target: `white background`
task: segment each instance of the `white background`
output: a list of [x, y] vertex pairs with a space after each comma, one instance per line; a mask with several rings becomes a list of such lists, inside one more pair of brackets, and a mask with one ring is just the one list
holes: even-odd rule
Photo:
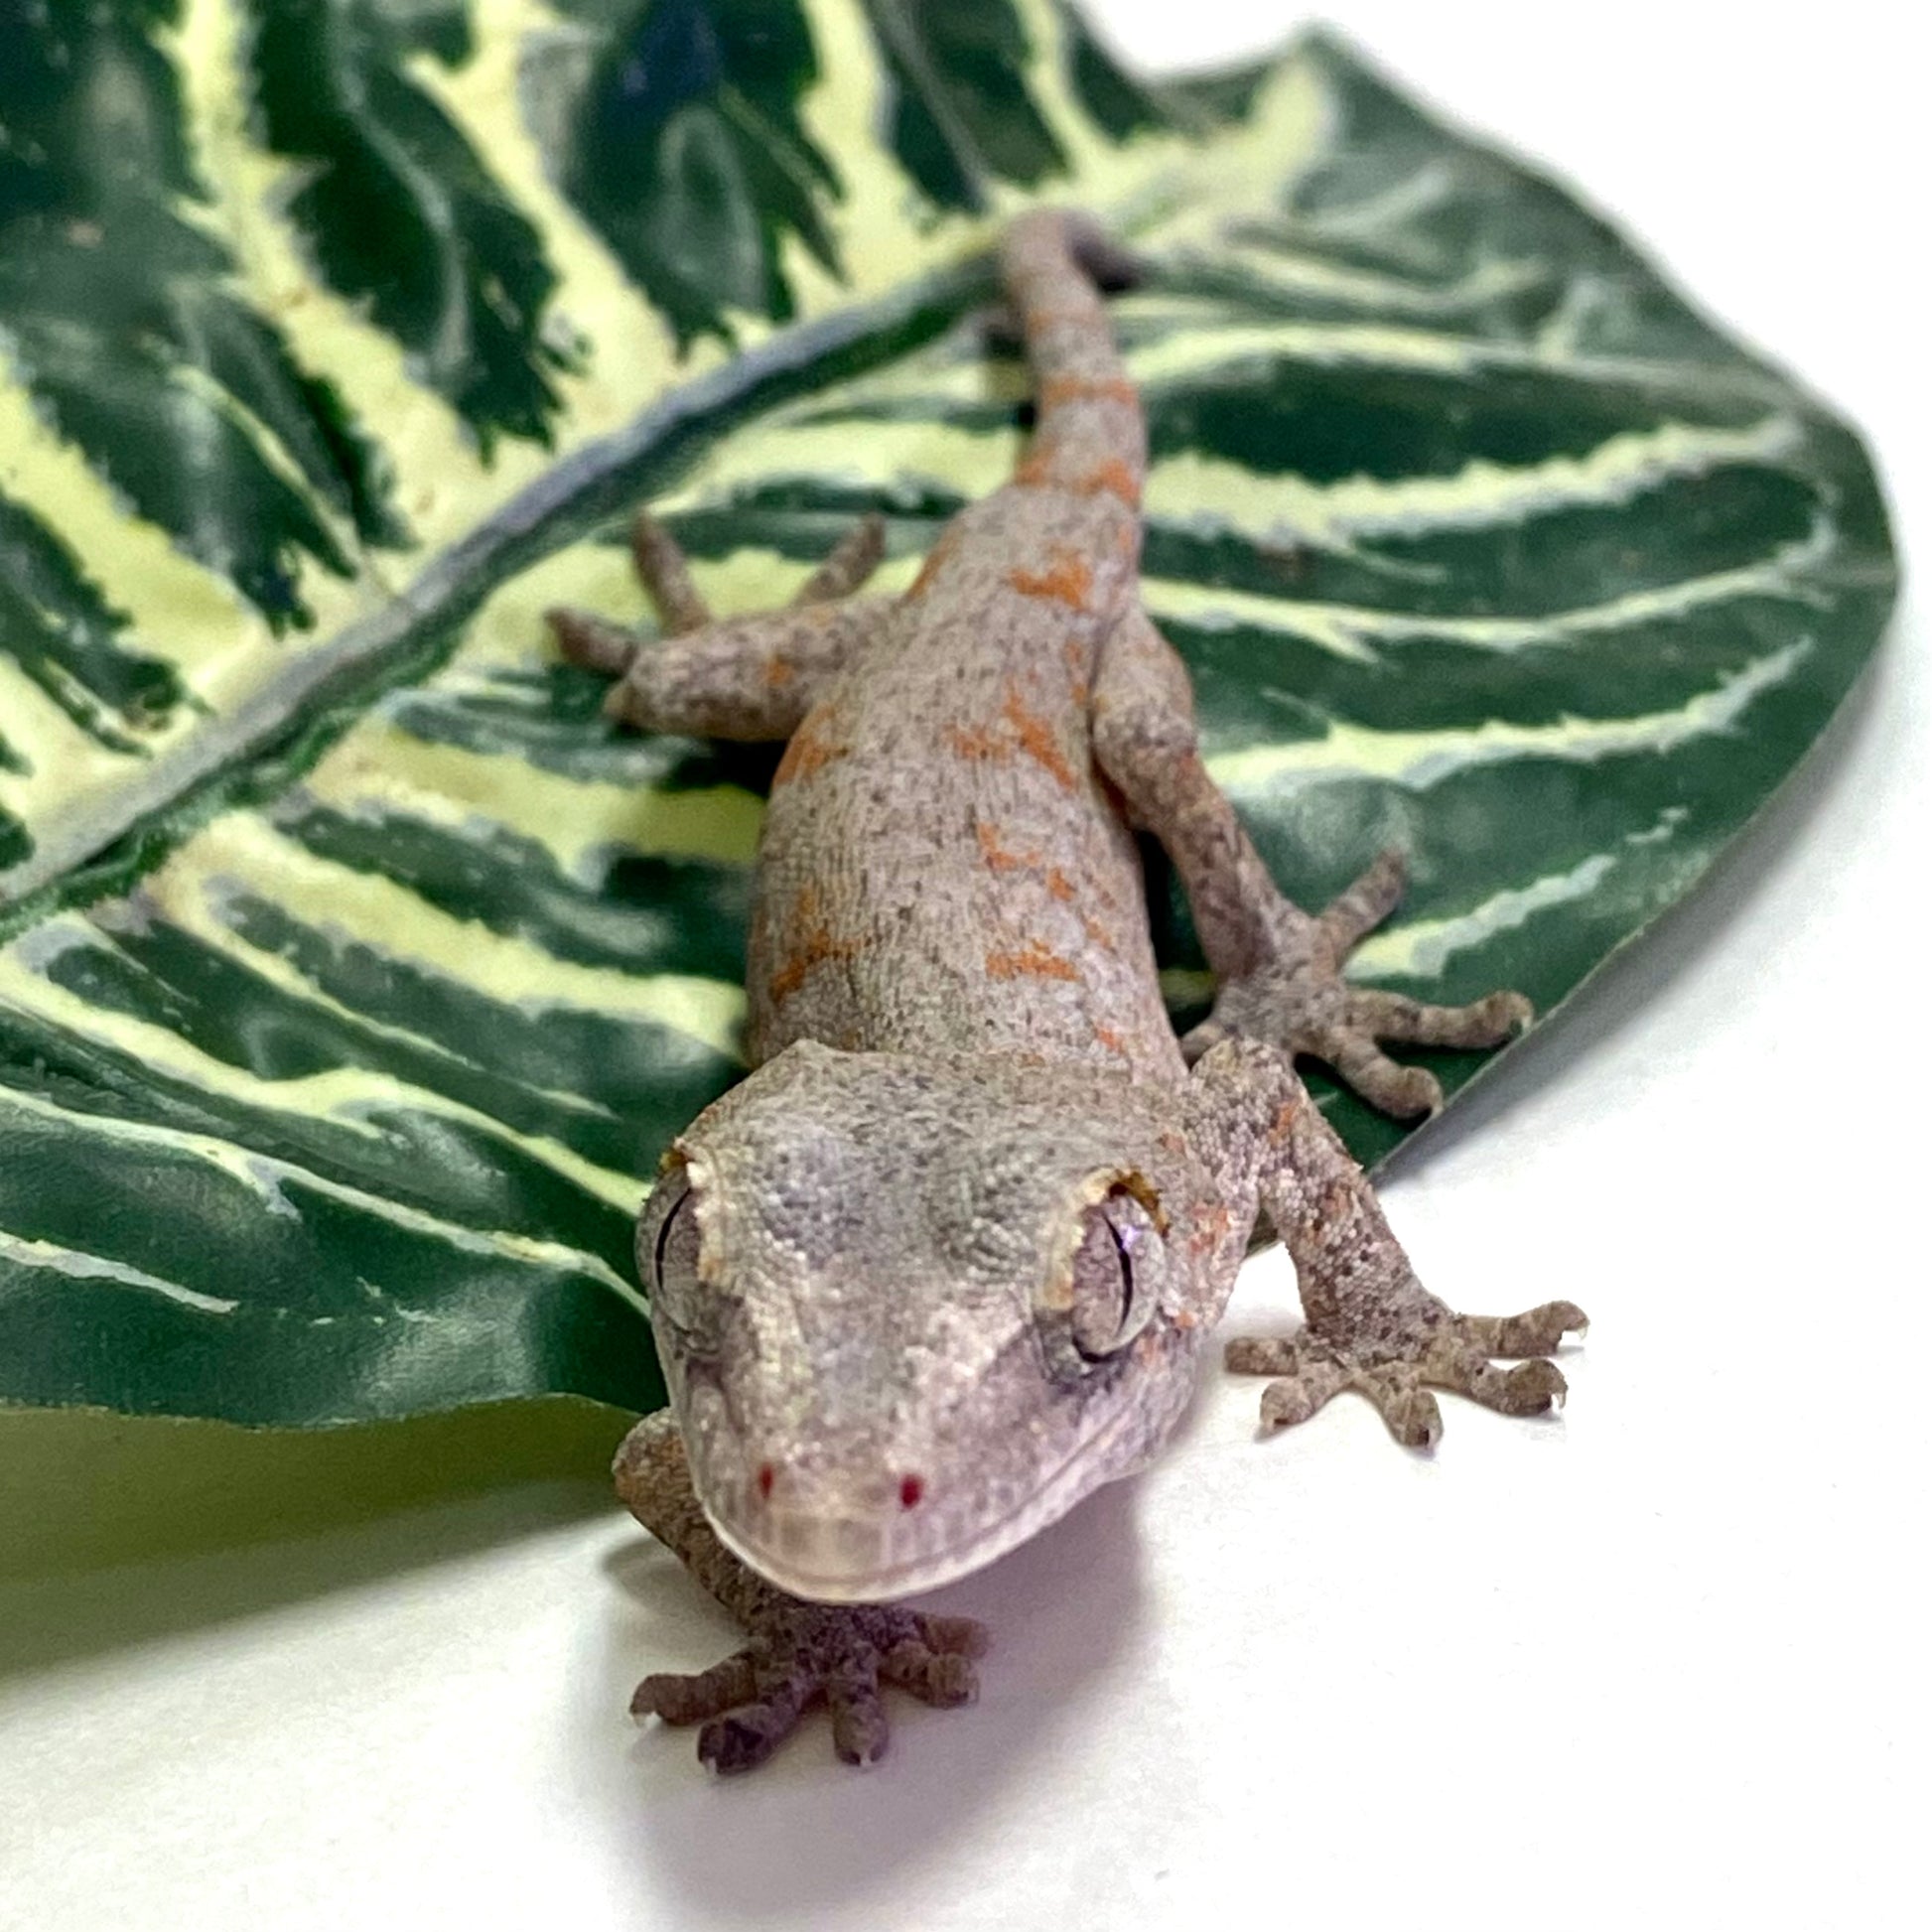
[[[1433, 1461], [1395, 1449], [1367, 1408], [1344, 1401], [1302, 1432], [1256, 1440], [1256, 1382], [1212, 1378], [1166, 1461], [942, 1599], [995, 1626], [982, 1703], [960, 1715], [901, 1708], [888, 1762], [864, 1776], [836, 1764], [819, 1726], [749, 1782], [700, 1776], [686, 1735], [632, 1730], [621, 1713], [641, 1671], [709, 1664], [735, 1635], [641, 1533], [568, 1484], [525, 1488], [285, 1543], [0, 1590], [0, 1621], [106, 1633], [66, 1664], [0, 1678], [0, 1924], [8, 1928], [438, 1926], [1032, 1928], [1271, 1924], [1432, 1927], [1921, 1924], [1927, 1711], [1919, 1558], [1925, 1535], [1927, 628], [1911, 596], [1882, 660], [1823, 749], [1701, 892], [1443, 1124], [1387, 1188], [1391, 1216], [1438, 1292], [1484, 1311], [1571, 1296], [1595, 1315], [1563, 1421], [1513, 1424], [1453, 1402]], [[1909, 558], [1932, 514], [1923, 301], [1928, 147], [1911, 9], [1853, 0], [1821, 10], [1625, 0], [1614, 8], [1357, 0], [1340, 23], [1398, 78], [1581, 183], [1711, 309], [1806, 376], [1873, 435]], [[1296, 13], [1240, 0], [1096, 0], [1091, 10], [1144, 66], [1197, 63], [1269, 46]], [[1244, 1281], [1234, 1331], [1280, 1327], [1294, 1302], [1275, 1256]]]

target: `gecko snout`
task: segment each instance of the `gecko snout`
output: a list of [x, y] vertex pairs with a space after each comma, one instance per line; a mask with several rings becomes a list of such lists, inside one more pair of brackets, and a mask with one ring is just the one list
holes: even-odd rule
[[[925, 1475], [913, 1470], [908, 1470], [899, 1475], [897, 1485], [897, 1495], [899, 1508], [908, 1510], [916, 1508], [924, 1499], [927, 1485]], [[778, 1464], [766, 1458], [759, 1463], [752, 1477], [752, 1486], [759, 1503], [769, 1503], [779, 1486]]]
[[866, 1601], [905, 1588], [905, 1577], [923, 1571], [940, 1552], [933, 1546], [940, 1527], [930, 1506], [932, 1483], [926, 1470], [909, 1467], [881, 1469], [862, 1478], [849, 1469], [835, 1471], [801, 1461], [766, 1455], [718, 1488], [700, 1483], [700, 1498], [723, 1539], [762, 1576], [797, 1594], [821, 1600]]

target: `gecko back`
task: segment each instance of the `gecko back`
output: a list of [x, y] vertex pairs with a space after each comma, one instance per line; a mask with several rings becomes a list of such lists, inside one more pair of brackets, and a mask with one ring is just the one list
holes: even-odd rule
[[1080, 231], [1049, 215], [1016, 225], [1003, 252], [1006, 282], [1017, 305], [1038, 395], [1036, 434], [1013, 483], [951, 520], [915, 581], [805, 713], [775, 779], [763, 837], [749, 972], [752, 1057], [760, 1060], [805, 1037], [848, 1049], [919, 1052], [1013, 1051], [1173, 1078], [1180, 1062], [1158, 991], [1140, 865], [1121, 813], [1093, 764], [1089, 709], [1102, 645], [1136, 596], [1145, 437], [1140, 407], [1115, 350], [1099, 294], [1075, 254]]

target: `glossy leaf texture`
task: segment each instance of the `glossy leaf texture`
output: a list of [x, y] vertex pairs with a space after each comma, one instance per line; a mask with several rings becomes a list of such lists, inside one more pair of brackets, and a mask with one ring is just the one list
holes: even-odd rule
[[[539, 614], [560, 600], [641, 620], [621, 536], [630, 506], [655, 501], [723, 612], [781, 600], [859, 511], [889, 519], [888, 585], [907, 582], [949, 512], [1002, 481], [1026, 432], [1025, 374], [985, 326], [987, 215], [1034, 189], [1107, 209], [1151, 268], [1117, 317], [1153, 429], [1146, 599], [1194, 669], [1209, 757], [1287, 888], [1319, 901], [1392, 841], [1415, 855], [1411, 901], [1357, 964], [1373, 982], [1450, 1001], [1515, 983], [1548, 1010], [1684, 890], [1804, 752], [1875, 643], [1894, 578], [1877, 488], [1858, 442], [1806, 393], [1722, 339], [1568, 194], [1422, 115], [1333, 42], [1310, 40], [1267, 69], [1176, 91], [1133, 82], [1061, 5], [586, 0], [263, 9], [253, 0], [188, 0], [144, 39], [182, 107], [181, 165], [209, 183], [207, 287], [275, 332], [279, 364], [330, 401], [344, 496], [329, 496], [257, 412], [231, 412], [339, 543], [296, 572], [316, 630], [284, 634], [42, 405], [30, 354], [14, 349], [0, 405], [27, 426], [0, 530], [43, 587], [0, 604], [0, 836], [12, 905], [0, 914], [0, 1398], [273, 1423], [347, 1421], [561, 1391], [643, 1408], [660, 1397], [629, 1252], [630, 1214], [668, 1136], [737, 1074], [744, 917], [769, 754], [613, 734], [595, 681], [555, 661]], [[398, 206], [449, 257], [439, 300], [383, 309], [376, 153], [427, 172]], [[279, 70], [250, 27], [275, 17], [332, 46], [339, 87], [276, 117], [249, 105]], [[1161, 893], [1175, 1006], [1203, 994], [1184, 920]], [[1331, 1117], [1370, 1160], [1397, 1131], [1327, 1092]], [[111, 705], [134, 720], [92, 733], [74, 710]], [[608, 172], [628, 155], [643, 193], [626, 205]], [[520, 396], [534, 413], [476, 416], [477, 398]], [[1438, 1056], [1451, 1090], [1483, 1062]]]

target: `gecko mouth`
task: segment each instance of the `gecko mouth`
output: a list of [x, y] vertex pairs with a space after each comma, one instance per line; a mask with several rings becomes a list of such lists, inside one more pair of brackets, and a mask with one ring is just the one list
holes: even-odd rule
[[922, 1519], [907, 1512], [814, 1510], [765, 1504], [740, 1512], [723, 1503], [706, 1472], [693, 1468], [697, 1497], [721, 1542], [761, 1577], [793, 1595], [825, 1603], [872, 1602], [937, 1588], [989, 1565], [1064, 1514], [1089, 1491], [1114, 1476], [1131, 1472], [1105, 1451], [1132, 1422], [1146, 1429], [1150, 1419], [1124, 1406], [1012, 1507], [962, 1526], [939, 1509]]

